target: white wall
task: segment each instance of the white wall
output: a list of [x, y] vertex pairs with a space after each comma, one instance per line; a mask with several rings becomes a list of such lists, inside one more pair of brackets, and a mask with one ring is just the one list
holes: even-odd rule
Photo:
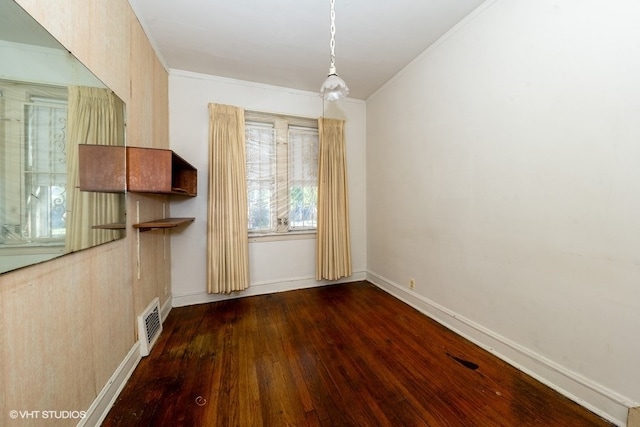
[[[417, 59], [367, 101], [367, 263], [372, 280], [612, 420], [624, 424], [627, 406], [637, 406], [640, 401], [640, 338], [640, 24], [640, 3], [633, 1], [586, 2], [578, 0], [502, 0], [490, 2]], [[410, 276], [417, 280], [416, 292], [406, 290]]]
[[[221, 299], [206, 294], [206, 239], [207, 198], [208, 186], [208, 103], [216, 103], [234, 105], [250, 110], [316, 118], [323, 115], [323, 103], [318, 94], [174, 70], [170, 74], [170, 146], [178, 154], [198, 169], [198, 196], [193, 199], [180, 200], [175, 198], [171, 205], [171, 215], [175, 217], [196, 217], [195, 223], [171, 233], [172, 273], [172, 289], [174, 306], [184, 305]], [[251, 287], [239, 295], [246, 295], [312, 286], [325, 282], [315, 282], [315, 239], [250, 243], [250, 275]], [[365, 149], [365, 102], [348, 99], [325, 107], [325, 117], [346, 119], [345, 134], [347, 149], [350, 202], [353, 279], [364, 279], [366, 270], [365, 175]]]

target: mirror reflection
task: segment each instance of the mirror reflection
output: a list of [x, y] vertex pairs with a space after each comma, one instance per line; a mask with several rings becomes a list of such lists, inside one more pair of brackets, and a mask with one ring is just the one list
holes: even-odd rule
[[78, 144], [124, 145], [125, 131], [124, 104], [19, 6], [12, 0], [0, 0], [0, 274], [9, 271], [124, 237], [124, 194], [85, 192], [78, 189]]

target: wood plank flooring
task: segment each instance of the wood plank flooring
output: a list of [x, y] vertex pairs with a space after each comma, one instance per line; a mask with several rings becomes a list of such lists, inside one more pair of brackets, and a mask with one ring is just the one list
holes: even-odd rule
[[173, 309], [164, 325], [164, 332], [149, 356], [141, 361], [102, 426], [484, 426], [607, 426], [607, 422], [452, 332], [367, 282], [357, 282]]

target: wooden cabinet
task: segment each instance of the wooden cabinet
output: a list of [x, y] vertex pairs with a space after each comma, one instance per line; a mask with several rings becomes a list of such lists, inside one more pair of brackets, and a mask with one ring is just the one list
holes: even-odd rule
[[124, 146], [93, 145], [85, 144], [78, 145], [79, 169], [79, 190], [84, 191], [109, 192], [120, 193], [126, 191], [126, 154]]
[[79, 148], [79, 185], [81, 191], [114, 192], [122, 192], [126, 191], [135, 192], [177, 195], [193, 197], [197, 195], [197, 169], [191, 165], [171, 150], [162, 149], [81, 144]]
[[127, 181], [127, 191], [136, 192], [145, 192], [161, 194], [168, 194], [193, 197], [197, 195], [197, 170], [187, 162], [171, 150], [133, 147], [126, 147]]
[[[164, 194], [180, 196], [193, 197], [197, 196], [197, 169], [184, 160], [170, 149], [163, 149], [82, 144], [79, 148], [79, 187], [81, 191], [110, 192], [130, 192]], [[135, 224], [132, 226], [140, 231], [145, 231], [170, 228], [192, 222], [195, 218], [167, 218]]]

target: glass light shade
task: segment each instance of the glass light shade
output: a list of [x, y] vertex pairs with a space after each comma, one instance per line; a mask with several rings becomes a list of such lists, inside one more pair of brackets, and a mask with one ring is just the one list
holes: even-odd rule
[[349, 94], [349, 90], [346, 84], [343, 79], [336, 74], [330, 74], [324, 82], [321, 87], [320, 92], [320, 96], [329, 101], [336, 101], [345, 98]]

